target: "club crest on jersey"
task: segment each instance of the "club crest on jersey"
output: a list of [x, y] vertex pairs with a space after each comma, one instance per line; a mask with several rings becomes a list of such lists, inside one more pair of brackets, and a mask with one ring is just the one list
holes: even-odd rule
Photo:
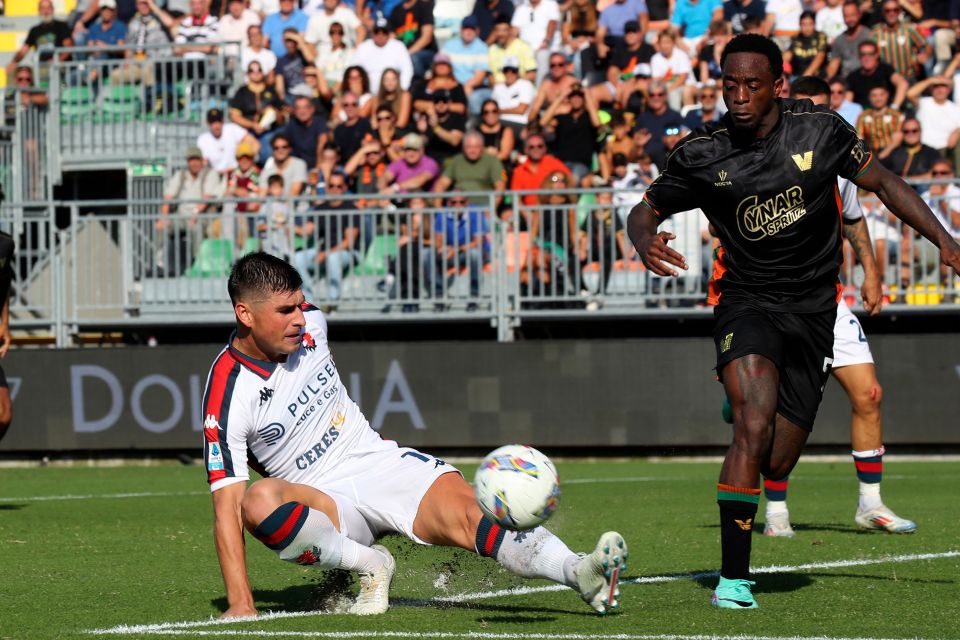
[[496, 456], [487, 462], [485, 468], [501, 471], [512, 471], [526, 474], [535, 477], [539, 477], [539, 471], [535, 465], [531, 463], [516, 457], [507, 455], [508, 456]]
[[757, 241], [775, 235], [805, 216], [807, 212], [803, 198], [802, 187], [794, 186], [777, 195], [760, 202], [758, 196], [750, 196], [742, 200], [737, 207], [737, 221], [740, 233], [746, 240]]
[[802, 154], [793, 154], [791, 157], [801, 172], [805, 172], [813, 168], [813, 151], [807, 151]]
[[718, 180], [714, 183], [716, 187], [723, 187], [732, 186], [732, 182], [727, 180], [729, 173], [725, 170], [721, 169], [717, 175]]
[[311, 352], [316, 349], [316, 344], [313, 338], [309, 332], [304, 332], [301, 342], [302, 347], [307, 351]]

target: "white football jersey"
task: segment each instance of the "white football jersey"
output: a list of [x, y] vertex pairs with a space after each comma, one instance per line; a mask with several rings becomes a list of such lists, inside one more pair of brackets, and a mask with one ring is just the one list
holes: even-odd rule
[[315, 486], [352, 451], [367, 448], [380, 439], [347, 393], [329, 349], [326, 321], [321, 311], [306, 303], [303, 307], [306, 321], [300, 349], [291, 354], [284, 363], [267, 362], [250, 358], [232, 347], [232, 338], [216, 359], [208, 376], [203, 402], [204, 455], [211, 491], [249, 479], [248, 455], [272, 477]]

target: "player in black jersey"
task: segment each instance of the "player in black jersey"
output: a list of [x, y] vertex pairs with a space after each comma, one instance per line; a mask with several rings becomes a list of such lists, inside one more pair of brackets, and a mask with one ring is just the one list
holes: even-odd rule
[[[8, 233], [0, 232], [0, 358], [5, 358], [11, 343], [11, 337], [9, 325], [9, 292], [12, 281], [13, 271], [14, 241]], [[0, 367], [0, 439], [2, 439], [10, 425], [12, 417], [12, 404], [9, 387], [2, 367]], [[0, 204], [4, 199], [4, 194], [0, 188]]]
[[943, 262], [960, 272], [960, 248], [910, 187], [876, 162], [852, 128], [837, 114], [809, 102], [778, 99], [782, 84], [782, 54], [772, 40], [753, 34], [736, 37], [726, 48], [721, 59], [723, 96], [729, 110], [721, 121], [700, 127], [677, 145], [664, 170], [629, 216], [628, 232], [646, 267], [659, 276], [677, 276], [676, 268], [687, 269], [685, 258], [667, 245], [674, 235], [656, 231], [658, 224], [673, 213], [700, 207], [723, 242], [709, 296], [715, 302], [717, 371], [734, 411], [734, 437], [720, 473], [718, 492], [721, 526], [722, 568], [713, 603], [722, 608], [756, 608], [749, 579], [751, 533], [760, 493], [758, 476], [785, 478], [794, 466], [812, 428], [831, 363], [842, 248], [837, 175], [877, 194], [888, 209], [940, 248]]

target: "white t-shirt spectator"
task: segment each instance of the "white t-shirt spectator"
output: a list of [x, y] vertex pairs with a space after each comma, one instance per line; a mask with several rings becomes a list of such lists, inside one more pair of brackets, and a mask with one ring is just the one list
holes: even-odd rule
[[843, 18], [842, 4], [835, 7], [826, 6], [818, 11], [816, 15], [816, 30], [826, 35], [829, 42], [832, 42], [837, 36], [845, 31], [846, 27]]
[[925, 191], [921, 197], [928, 206], [933, 211], [937, 218], [944, 227], [955, 239], [960, 238], [960, 225], [954, 225], [955, 216], [954, 212], [960, 211], [960, 188], [953, 184], [947, 186], [945, 192], [940, 196], [934, 198], [929, 190]]
[[246, 73], [250, 63], [255, 61], [260, 63], [262, 69], [265, 75], [268, 74], [275, 69], [277, 62], [277, 56], [268, 48], [264, 47], [260, 51], [255, 52], [247, 46], [241, 49], [241, 68], [243, 73]]
[[377, 46], [372, 38], [366, 40], [358, 46], [348, 66], [362, 66], [370, 78], [370, 89], [372, 93], [378, 93], [380, 77], [387, 68], [393, 68], [399, 72], [401, 86], [405, 91], [409, 89], [413, 76], [413, 67], [410, 55], [405, 45], [395, 38], [391, 38], [382, 48]]
[[535, 51], [540, 48], [547, 34], [548, 25], [551, 20], [558, 22], [553, 40], [550, 44], [550, 49], [558, 45], [561, 28], [561, 18], [558, 3], [554, 0], [540, 0], [539, 4], [535, 7], [528, 1], [518, 5], [514, 12], [511, 25], [519, 30], [519, 39], [527, 43]]
[[235, 155], [237, 146], [248, 134], [247, 130], [233, 122], [225, 122], [220, 138], [215, 138], [209, 130], [198, 136], [197, 144], [210, 167], [219, 173], [221, 173], [238, 166]]
[[768, 15], [773, 15], [775, 19], [774, 26], [774, 33], [794, 33], [799, 32], [799, 24], [800, 16], [804, 10], [800, 0], [767, 0], [766, 7], [766, 11]]
[[331, 44], [331, 39], [329, 34], [330, 26], [334, 23], [338, 23], [344, 28], [344, 42], [349, 47], [356, 46], [357, 29], [362, 25], [355, 12], [342, 4], [337, 6], [332, 15], [327, 15], [323, 9], [311, 15], [305, 33], [305, 41], [313, 45], [322, 44]]
[[258, 13], [259, 15], [264, 16], [279, 12], [280, 8], [279, 4], [279, 0], [250, 0], [250, 9]]
[[960, 107], [948, 99], [941, 105], [937, 104], [932, 97], [920, 97], [916, 116], [921, 125], [921, 142], [935, 149], [940, 150], [948, 147], [948, 138], [953, 131], [960, 127]]
[[[239, 19], [235, 19], [231, 14], [227, 13], [220, 19], [217, 30], [218, 38], [219, 42], [239, 41], [244, 48], [249, 44], [247, 31], [250, 26], [261, 24], [260, 16], [255, 12], [249, 9], [245, 9]], [[236, 56], [240, 49], [234, 45], [225, 49], [227, 55]]]
[[308, 171], [305, 160], [291, 156], [282, 172], [278, 171], [274, 158], [271, 156], [266, 162], [260, 178], [260, 185], [267, 185], [270, 177], [279, 173], [283, 176], [284, 182], [284, 195], [290, 195], [293, 185], [298, 182], [302, 183], [306, 183]]
[[[508, 87], [505, 83], [495, 85], [492, 92], [492, 97], [501, 109], [514, 108], [522, 104], [531, 105], [536, 93], [534, 86], [529, 80], [519, 79]], [[522, 114], [501, 114], [501, 120], [524, 125], [529, 121], [526, 113]]]
[[[184, 16], [180, 23], [174, 43], [180, 45], [201, 45], [214, 43], [218, 41], [218, 18], [208, 14], [198, 21], [190, 15]], [[182, 57], [186, 59], [204, 59], [207, 55], [199, 51], [187, 51]]]
[[[660, 53], [656, 53], [651, 60], [651, 74], [653, 78], [668, 81], [677, 75], [684, 73], [692, 74], [692, 66], [689, 56], [676, 46], [670, 58], [666, 58]], [[688, 82], [692, 80], [692, 75], [688, 75]]]

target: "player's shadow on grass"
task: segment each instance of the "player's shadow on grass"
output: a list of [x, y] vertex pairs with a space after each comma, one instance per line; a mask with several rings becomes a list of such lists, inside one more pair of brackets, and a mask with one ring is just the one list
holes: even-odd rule
[[4, 503], [6, 504], [0, 504], [0, 511], [11, 511], [20, 510], [27, 507], [29, 505], [23, 504]]
[[832, 523], [818, 523], [814, 524], [796, 523], [792, 523], [793, 530], [801, 532], [808, 531], [825, 531], [856, 534], [861, 535], [867, 535], [874, 534], [877, 532], [862, 529], [852, 524]]
[[[270, 610], [299, 611], [312, 609], [311, 603], [316, 585], [310, 584], [294, 585], [280, 590], [253, 590], [254, 600], [260, 610]], [[221, 597], [210, 600], [212, 605], [222, 611], [226, 611], [229, 607], [225, 597]]]
[[[561, 614], [565, 616], [576, 615], [588, 617], [597, 616], [586, 607], [582, 610], [578, 606], [576, 611], [569, 610], [534, 606], [527, 606], [492, 604], [474, 602], [455, 602], [435, 600], [410, 600], [401, 598], [396, 601], [397, 606], [426, 607], [445, 610], [452, 609], [459, 609], [472, 612], [487, 612], [503, 614], [514, 614], [498, 617], [488, 617], [482, 616], [476, 620], [511, 622], [523, 623], [556, 621], [555, 617], [543, 614]], [[531, 617], [521, 617], [526, 613], [542, 615]], [[392, 607], [395, 600], [391, 600]]]
[[956, 584], [956, 580], [944, 579], [933, 579], [905, 578], [901, 576], [886, 576], [862, 574], [838, 573], [825, 573], [809, 573], [806, 575], [817, 576], [828, 579], [845, 579], [849, 578], [867, 580], [871, 582], [882, 581], [887, 581], [901, 583], [948, 585]]
[[[756, 593], [777, 593], [790, 592], [811, 586], [815, 582], [809, 574], [789, 573], [781, 574], [766, 574], [760, 577], [756, 589]], [[713, 576], [704, 575], [693, 580], [702, 588], [711, 590], [715, 589], [718, 579]]]

